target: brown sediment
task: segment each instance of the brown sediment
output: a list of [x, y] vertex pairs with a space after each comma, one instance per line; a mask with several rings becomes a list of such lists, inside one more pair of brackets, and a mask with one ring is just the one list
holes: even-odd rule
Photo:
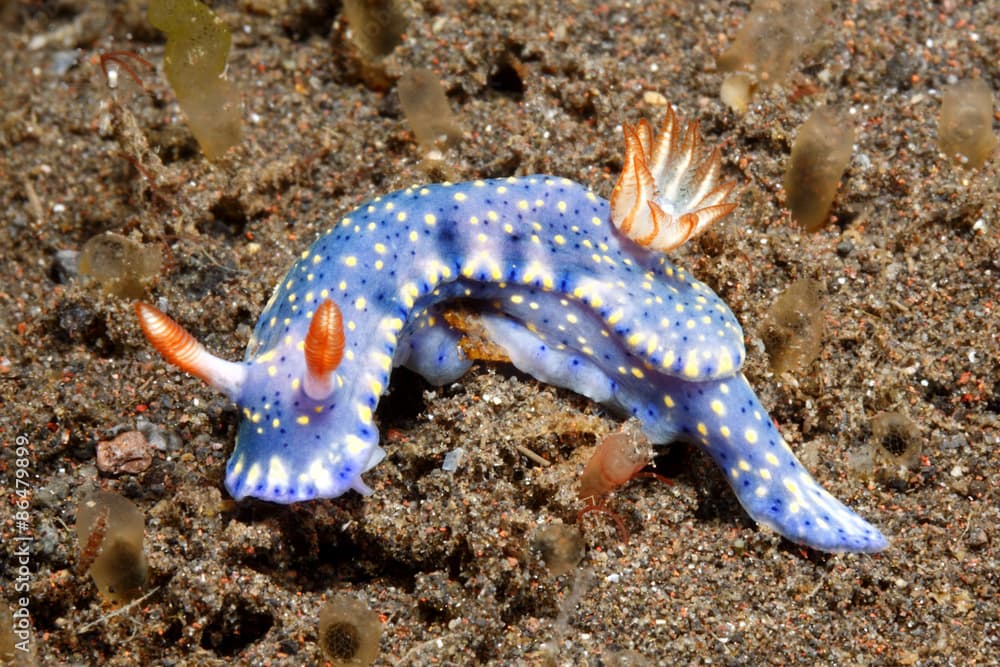
[[[382, 664], [544, 664], [554, 656], [573, 665], [637, 651], [654, 664], [905, 664], [992, 664], [1000, 609], [995, 575], [1000, 569], [1000, 346], [996, 284], [1000, 269], [997, 159], [976, 170], [954, 169], [938, 153], [938, 90], [967, 75], [996, 81], [1000, 40], [988, 2], [836, 4], [828, 19], [826, 45], [735, 115], [717, 98], [722, 79], [713, 62], [737, 31], [747, 4], [714, 3], [585, 4], [570, 12], [557, 3], [400, 3], [408, 19], [405, 38], [381, 63], [394, 82], [409, 67], [427, 67], [449, 84], [449, 100], [468, 134], [451, 166], [463, 179], [535, 173], [565, 175], [608, 197], [621, 167], [620, 124], [659, 116], [655, 92], [699, 123], [707, 145], [722, 144], [723, 174], [741, 180], [740, 209], [713, 230], [711, 258], [695, 242], [672, 255], [730, 304], [747, 333], [747, 375], [791, 445], [825, 486], [891, 537], [884, 556], [828, 556], [804, 551], [749, 523], [713, 463], [692, 447], [660, 448], [657, 466], [675, 485], [627, 484], [613, 502], [630, 529], [629, 545], [620, 544], [611, 521], [589, 522], [578, 569], [556, 578], [529, 549], [538, 526], [575, 520], [577, 480], [591, 447], [620, 423], [589, 401], [539, 384], [499, 364], [479, 364], [461, 381], [436, 390], [399, 371], [377, 417], [388, 457], [365, 477], [376, 493], [289, 507], [227, 500], [220, 482], [239, 416], [228, 400], [158, 360], [138, 330], [129, 303], [78, 277], [70, 260], [89, 238], [106, 231], [168, 247], [170, 258], [147, 294], [222, 358], [238, 360], [275, 283], [312, 240], [354, 207], [381, 194], [426, 181], [419, 150], [393, 96], [366, 84], [334, 4], [257, 2], [212, 5], [234, 30], [228, 74], [246, 94], [244, 138], [221, 164], [209, 164], [193, 146], [166, 81], [142, 72], [147, 91], [123, 82], [111, 105], [98, 54], [127, 48], [156, 63], [164, 46], [140, 7], [69, 0], [54, 9], [8, 3], [0, 12], [0, 84], [5, 102], [0, 122], [0, 402], [0, 497], [16, 499], [14, 438], [26, 437], [32, 486], [30, 608], [42, 664], [298, 665], [321, 662], [316, 622], [325, 600], [339, 592], [362, 598], [383, 617]], [[133, 609], [93, 625], [108, 612], [85, 574], [76, 574], [75, 493], [94, 483], [129, 496], [145, 514], [150, 581], [160, 589]], [[819, 103], [855, 109], [855, 150], [834, 205], [838, 223], [808, 234], [782, 217], [781, 187], [795, 130]], [[804, 275], [823, 283], [825, 332], [819, 355], [807, 370], [772, 374], [757, 326], [779, 292]], [[902, 484], [853, 473], [850, 457], [871, 450], [873, 416], [899, 411], [920, 427], [921, 449]], [[98, 475], [95, 446], [141, 420], [178, 434], [181, 448], [156, 452], [148, 470], [111, 479]], [[4, 603], [11, 603], [17, 527], [8, 508], [0, 525]], [[123, 142], [138, 159], [156, 176], [157, 198], [121, 155]], [[441, 470], [443, 457], [459, 447], [466, 453], [456, 470]], [[520, 445], [552, 463], [543, 467], [520, 453]]]

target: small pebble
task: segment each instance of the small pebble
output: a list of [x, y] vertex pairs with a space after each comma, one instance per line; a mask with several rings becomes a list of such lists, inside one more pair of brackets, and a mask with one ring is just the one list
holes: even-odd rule
[[144, 436], [151, 447], [161, 451], [171, 452], [180, 449], [182, 442], [181, 437], [173, 431], [163, 428], [156, 424], [140, 418], [136, 422], [136, 429]]
[[450, 451], [445, 455], [442, 465], [442, 470], [449, 472], [453, 472], [459, 468], [465, 456], [465, 450], [462, 448], [457, 448]]
[[846, 239], [839, 242], [836, 247], [836, 251], [839, 257], [845, 258], [850, 255], [854, 248], [853, 242], [847, 239]]
[[61, 50], [53, 53], [50, 68], [51, 72], [56, 76], [62, 76], [72, 68], [78, 64], [78, 50]]
[[973, 480], [968, 485], [967, 495], [974, 498], [977, 498], [985, 496], [987, 492], [987, 486], [985, 480]]
[[967, 440], [963, 434], [958, 434], [945, 438], [941, 444], [941, 449], [945, 451], [952, 451], [964, 448], [968, 444]]
[[646, 104], [656, 107], [663, 107], [668, 104], [668, 100], [661, 93], [654, 91], [646, 91], [643, 95], [643, 99]]
[[980, 549], [986, 547], [989, 542], [988, 536], [985, 530], [979, 527], [977, 527], [970, 530], [967, 537], [967, 545], [973, 549]]
[[55, 252], [54, 261], [51, 271], [51, 275], [57, 283], [63, 284], [68, 283], [70, 279], [78, 274], [79, 255], [79, 251], [72, 249], [65, 249]]
[[148, 469], [152, 462], [152, 449], [143, 434], [138, 431], [129, 431], [118, 436], [111, 440], [99, 442], [97, 446], [97, 466], [100, 471], [111, 475], [126, 474], [138, 474]]
[[36, 507], [48, 509], [60, 507], [69, 494], [69, 481], [64, 477], [53, 477], [46, 485], [39, 488], [34, 497], [34, 502]]

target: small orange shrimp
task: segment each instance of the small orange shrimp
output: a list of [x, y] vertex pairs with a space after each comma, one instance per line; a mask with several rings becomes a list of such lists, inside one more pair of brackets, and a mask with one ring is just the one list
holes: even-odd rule
[[670, 480], [656, 473], [640, 471], [652, 461], [653, 454], [650, 443], [641, 431], [641, 423], [633, 418], [624, 423], [621, 430], [605, 437], [597, 447], [594, 453], [587, 463], [580, 479], [579, 497], [588, 504], [578, 512], [577, 523], [581, 522], [584, 515], [593, 511], [608, 513], [614, 521], [623, 542], [628, 543], [628, 534], [623, 521], [618, 515], [604, 505], [604, 500], [607, 495], [635, 477], [648, 476], [672, 484]]

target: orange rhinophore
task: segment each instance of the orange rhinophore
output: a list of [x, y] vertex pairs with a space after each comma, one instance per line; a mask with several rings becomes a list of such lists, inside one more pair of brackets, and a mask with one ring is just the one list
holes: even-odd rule
[[332, 391], [332, 373], [339, 365], [343, 356], [345, 342], [342, 316], [339, 307], [331, 299], [326, 299], [318, 308], [313, 316], [304, 343], [304, 352], [307, 370], [304, 385], [306, 393], [313, 398], [320, 400], [330, 395]]
[[141, 301], [135, 303], [135, 311], [145, 336], [159, 353], [169, 362], [180, 369], [201, 379], [211, 386], [225, 393], [234, 400], [238, 399], [246, 377], [245, 365], [224, 360], [209, 353], [195, 338], [176, 322], [156, 308]]

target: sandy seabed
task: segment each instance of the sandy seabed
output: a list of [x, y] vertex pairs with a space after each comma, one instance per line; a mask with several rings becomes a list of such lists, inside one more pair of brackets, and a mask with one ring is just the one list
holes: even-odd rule
[[[136, 64], [143, 88], [119, 71], [117, 88], [109, 89], [99, 54], [129, 49], [162, 64], [164, 38], [145, 21], [145, 4], [66, 1], [0, 4], [0, 455], [2, 596], [15, 612], [26, 581], [36, 662], [45, 665], [322, 665], [316, 641], [319, 609], [336, 592], [359, 596], [385, 621], [378, 664], [593, 665], [989, 665], [1000, 657], [999, 481], [1000, 477], [1000, 191], [997, 156], [975, 172], [959, 169], [937, 151], [941, 89], [959, 78], [978, 77], [1000, 92], [1000, 2], [837, 2], [807, 55], [739, 115], [722, 104], [716, 61], [747, 16], [748, 3], [551, 3], [433, 1], [404, 3], [405, 41], [377, 66], [359, 55], [336, 3], [266, 0], [215, 4], [234, 36], [227, 74], [243, 95], [243, 141], [213, 165], [201, 157], [163, 75]], [[622, 166], [621, 123], [661, 117], [665, 99], [699, 122], [708, 144], [722, 143], [725, 174], [742, 185], [738, 212], [672, 257], [717, 291], [745, 326], [749, 380], [804, 463], [831, 492], [882, 529], [893, 544], [880, 555], [829, 555], [798, 547], [751, 523], [712, 462], [688, 445], [665, 448], [655, 464], [674, 484], [635, 480], [608, 501], [631, 535], [623, 544], [607, 515], [586, 515], [582, 562], [555, 577], [532, 548], [539, 526], [577, 519], [576, 480], [595, 443], [619, 423], [598, 406], [496, 364], [479, 364], [455, 385], [434, 389], [400, 371], [377, 414], [388, 458], [365, 476], [376, 494], [289, 506], [229, 500], [220, 482], [240, 414], [225, 398], [164, 364], [141, 336], [129, 302], [78, 276], [70, 252], [107, 230], [162, 249], [163, 269], [144, 291], [222, 357], [237, 360], [277, 280], [313, 239], [346, 212], [377, 195], [447, 176], [457, 180], [543, 173], [569, 177], [607, 197]], [[97, 486], [129, 497], [145, 512], [151, 595], [115, 617], [79, 564], [75, 508]], [[822, 103], [848, 111], [856, 129], [853, 153], [826, 226], [814, 234], [803, 231], [784, 210], [783, 177], [796, 129]], [[803, 277], [822, 285], [824, 334], [819, 357], [806, 368], [776, 375], [769, 370], [759, 323], [781, 292]], [[427, 165], [402, 112], [393, 83], [412, 66], [437, 73], [466, 137], [446, 154], [447, 169]], [[139, 419], [165, 443], [144, 473], [112, 476], [97, 471], [95, 444], [136, 426]], [[898, 411], [913, 425], [906, 457], [881, 457], [872, 418]], [[17, 523], [16, 473], [28, 469], [32, 495], [29, 532]], [[18, 580], [19, 536], [31, 535], [28, 576]], [[440, 469], [446, 452], [466, 452], [456, 471]], [[540, 467], [523, 448], [552, 462]]]

